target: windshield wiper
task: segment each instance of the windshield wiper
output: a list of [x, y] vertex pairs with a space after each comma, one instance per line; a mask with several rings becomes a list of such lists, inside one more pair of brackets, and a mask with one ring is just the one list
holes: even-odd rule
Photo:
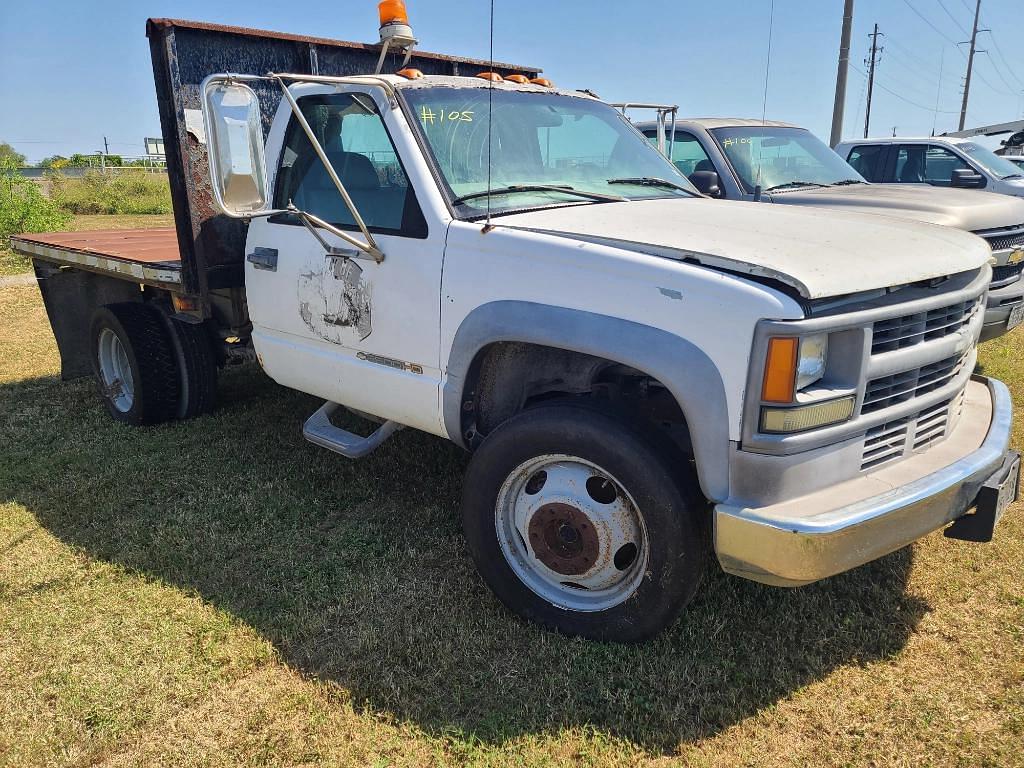
[[792, 181], [768, 187], [765, 191], [769, 192], [786, 188], [799, 187], [825, 187], [826, 185], [818, 183], [806, 181]]
[[1006, 180], [1024, 178], [1024, 175], [1019, 173], [1015, 173], [1005, 176], [1001, 177], [1001, 180]]
[[694, 192], [684, 186], [666, 179], [655, 177], [625, 177], [623, 178], [610, 179], [605, 183], [612, 184], [633, 184], [643, 186], [653, 186], [671, 188], [686, 192], [692, 196]]
[[867, 182], [861, 180], [855, 179], [845, 179], [834, 183], [830, 186], [843, 186], [857, 184], [866, 184]]
[[522, 185], [512, 185], [494, 188], [466, 194], [456, 198], [451, 202], [456, 205], [471, 200], [491, 196], [518, 193], [543, 192], [548, 191], [565, 193], [598, 202], [618, 202], [625, 201], [624, 197], [578, 190], [566, 185], [528, 184]]

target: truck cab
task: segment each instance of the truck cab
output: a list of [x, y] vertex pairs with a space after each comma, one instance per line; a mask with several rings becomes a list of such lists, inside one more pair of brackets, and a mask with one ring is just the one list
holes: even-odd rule
[[[670, 152], [673, 163], [703, 191], [722, 200], [745, 200], [856, 211], [950, 226], [972, 232], [988, 242], [993, 254], [993, 280], [987, 302], [982, 341], [997, 337], [1024, 322], [1024, 201], [1004, 197], [981, 196], [959, 189], [935, 189], [926, 185], [880, 185], [872, 165], [864, 165], [868, 156], [853, 152], [848, 163], [805, 128], [782, 122], [732, 118], [707, 118], [676, 120], [672, 142], [661, 139], [663, 151]], [[638, 127], [651, 142], [658, 142], [658, 131], [653, 123], [638, 123]]]
[[946, 136], [921, 138], [903, 137], [874, 138], [842, 141], [836, 147], [836, 152], [874, 183], [915, 184], [981, 190], [1024, 198], [1024, 175], [1017, 166], [972, 139]]
[[[302, 428], [310, 443], [358, 459], [409, 427], [425, 431], [472, 452], [463, 485], [462, 520], [468, 549], [483, 579], [512, 612], [561, 632], [617, 642], [647, 639], [671, 623], [696, 592], [713, 556], [728, 573], [778, 586], [797, 586], [833, 575], [903, 547], [932, 530], [979, 542], [993, 538], [999, 518], [1018, 492], [1020, 458], [1009, 448], [1012, 409], [1005, 385], [973, 374], [991, 271], [989, 246], [959, 229], [853, 213], [723, 202], [705, 197], [612, 107], [584, 93], [556, 88], [543, 78], [426, 74], [411, 66], [393, 74], [239, 73], [237, 67], [208, 73], [183, 110], [163, 108], [171, 139], [187, 137], [207, 175], [199, 197], [219, 210], [190, 236], [210, 250], [181, 270], [204, 275], [207, 291], [193, 291], [151, 266], [138, 266], [123, 254], [87, 255], [45, 236], [15, 240], [15, 247], [31, 254], [64, 361], [90, 358], [101, 398], [113, 417], [139, 424], [190, 416], [197, 349], [209, 360], [251, 355], [276, 382], [325, 400]], [[373, 431], [363, 436], [336, 423], [340, 408], [370, 417]], [[173, 182], [186, 191], [197, 180], [172, 165]], [[175, 214], [193, 222], [205, 214], [199, 204]], [[55, 301], [77, 286], [88, 286], [74, 302]], [[202, 125], [185, 114], [201, 101]], [[239, 279], [218, 265], [243, 264]]]

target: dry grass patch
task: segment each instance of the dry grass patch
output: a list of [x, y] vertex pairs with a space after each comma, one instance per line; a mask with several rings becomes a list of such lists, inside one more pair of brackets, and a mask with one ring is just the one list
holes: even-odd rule
[[[643, 647], [609, 646], [558, 637], [509, 617], [475, 575], [460, 535], [457, 508], [465, 455], [437, 439], [406, 431], [363, 462], [349, 463], [303, 442], [298, 429], [317, 402], [274, 385], [255, 370], [234, 370], [221, 377], [222, 407], [209, 418], [145, 430], [113, 424], [98, 405], [89, 381], [59, 382], [57, 354], [35, 288], [0, 289], [0, 704], [0, 765], [586, 765], [995, 766], [1024, 765], [1024, 590], [1019, 573], [1024, 547], [1020, 504], [1008, 513], [992, 546], [952, 542], [938, 535], [849, 574], [794, 591], [777, 590], [716, 574], [673, 628]], [[1024, 404], [1024, 331], [983, 348], [985, 371], [1005, 379]], [[1024, 417], [1018, 404], [1017, 445], [1022, 445]]]

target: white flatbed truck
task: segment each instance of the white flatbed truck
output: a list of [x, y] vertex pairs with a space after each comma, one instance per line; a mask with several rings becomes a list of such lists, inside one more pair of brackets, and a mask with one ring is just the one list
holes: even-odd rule
[[[463, 519], [469, 549], [485, 581], [513, 612], [565, 633], [616, 641], [647, 639], [669, 624], [694, 594], [713, 556], [727, 572], [773, 585], [798, 586], [839, 573], [903, 547], [931, 531], [985, 541], [1018, 491], [1019, 457], [1010, 449], [1011, 403], [1003, 383], [973, 374], [991, 270], [986, 243], [957, 229], [851, 214], [722, 202], [703, 196], [613, 108], [583, 93], [556, 89], [532, 71], [521, 77], [476, 76], [481, 64], [416, 52], [398, 74], [371, 74], [381, 48], [153, 19], [149, 27], [175, 206], [175, 232], [23, 236], [14, 240], [15, 250], [31, 256], [68, 377], [92, 373], [112, 417], [138, 425], [202, 415], [213, 407], [218, 362], [254, 358], [275, 381], [326, 401], [304, 427], [310, 441], [349, 457], [363, 456], [404, 426], [449, 440], [474, 453], [464, 482]], [[367, 438], [345, 432], [330, 421], [339, 406], [374, 416], [381, 426]], [[308, 71], [272, 75], [282, 60]], [[357, 58], [368, 75], [351, 75]]]

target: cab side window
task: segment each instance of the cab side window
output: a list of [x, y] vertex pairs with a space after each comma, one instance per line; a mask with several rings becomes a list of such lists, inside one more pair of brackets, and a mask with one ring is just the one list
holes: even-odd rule
[[[695, 171], [716, 171], [714, 165], [696, 137], [688, 132], [676, 131], [671, 150], [671, 159], [673, 163], [684, 175], [688, 176]], [[653, 144], [657, 144], [657, 132], [646, 131], [645, 135]]]
[[[301, 110], [368, 228], [381, 233], [426, 237], [426, 222], [374, 101], [366, 94], [331, 94], [305, 97], [298, 101]], [[275, 208], [285, 208], [290, 203], [343, 229], [356, 229], [355, 221], [301, 126], [293, 116], [287, 131], [275, 185]], [[298, 223], [293, 216], [287, 220], [275, 219], [281, 223]]]
[[869, 182], [885, 182], [884, 173], [885, 159], [888, 147], [881, 145], [860, 145], [852, 148], [847, 159], [848, 163]]
[[954, 153], [943, 147], [935, 145], [900, 145], [896, 162], [895, 181], [902, 183], [926, 183], [936, 186], [950, 186], [953, 170], [969, 168], [968, 164]]

